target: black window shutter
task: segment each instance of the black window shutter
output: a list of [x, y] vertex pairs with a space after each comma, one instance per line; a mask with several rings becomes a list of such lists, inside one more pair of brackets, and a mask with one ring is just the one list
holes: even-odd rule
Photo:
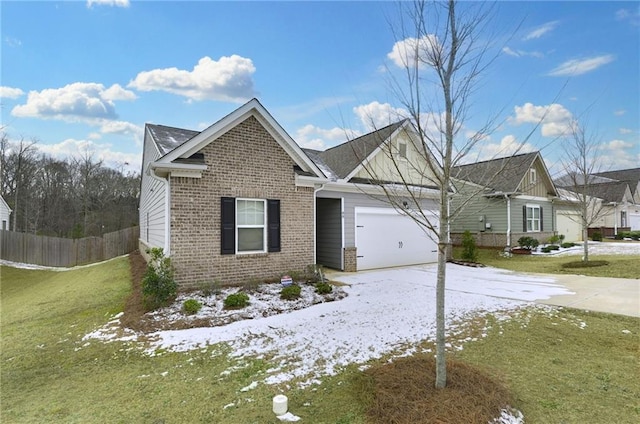
[[280, 200], [267, 199], [267, 210], [268, 232], [268, 252], [280, 252], [281, 248], [280, 235]]
[[540, 207], [540, 231], [544, 231], [543, 224], [543, 209], [544, 208]]
[[221, 254], [235, 254], [235, 198], [227, 197], [221, 197]]
[[527, 232], [527, 218], [526, 214], [527, 210], [526, 206], [527, 205], [523, 206], [523, 232]]

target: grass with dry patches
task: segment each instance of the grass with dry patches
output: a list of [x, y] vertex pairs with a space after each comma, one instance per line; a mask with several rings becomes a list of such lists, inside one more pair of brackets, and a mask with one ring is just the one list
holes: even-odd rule
[[[285, 392], [289, 398], [290, 411], [310, 423], [364, 424], [371, 421], [370, 410], [381, 400], [379, 391], [373, 389], [371, 377], [354, 365], [348, 366], [339, 375], [324, 378], [321, 385], [296, 390], [296, 380], [276, 387], [260, 384], [274, 365], [269, 356], [242, 360], [231, 357], [227, 345], [219, 344], [184, 353], [164, 353], [151, 357], [143, 353], [141, 342], [114, 342], [84, 341], [81, 337], [107, 322], [112, 314], [122, 311], [131, 287], [129, 261], [122, 258], [93, 267], [66, 272], [32, 271], [1, 267], [1, 296], [0, 421], [4, 423], [130, 422], [143, 423], [176, 422], [279, 423], [271, 411], [271, 399], [276, 394]], [[639, 319], [566, 310], [553, 313], [537, 311], [519, 315], [511, 321], [476, 320], [474, 327], [454, 336], [461, 340], [485, 332], [487, 337], [464, 344], [464, 350], [449, 355], [507, 383], [514, 407], [523, 410], [527, 424], [558, 422], [577, 423], [613, 422], [634, 423], [640, 420], [639, 353]], [[417, 384], [425, 377], [417, 376], [417, 368], [428, 376], [432, 373], [419, 364], [395, 370], [392, 374], [399, 379], [419, 378]], [[459, 403], [459, 397], [448, 398], [444, 397], [426, 397], [441, 403]], [[381, 358], [370, 365], [386, 364], [388, 358]], [[259, 383], [256, 388], [244, 391], [254, 381]]]

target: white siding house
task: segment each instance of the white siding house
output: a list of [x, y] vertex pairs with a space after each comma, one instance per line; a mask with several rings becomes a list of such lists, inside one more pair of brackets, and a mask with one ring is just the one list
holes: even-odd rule
[[10, 215], [12, 211], [4, 199], [0, 195], [0, 230], [9, 230], [10, 226]]

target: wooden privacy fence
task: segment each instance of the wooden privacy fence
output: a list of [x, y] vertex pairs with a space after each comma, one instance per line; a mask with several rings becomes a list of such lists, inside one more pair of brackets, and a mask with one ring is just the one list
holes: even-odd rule
[[90, 237], [79, 239], [75, 239], [41, 236], [31, 234], [7, 231], [0, 231], [0, 258], [9, 261], [48, 266], [66, 267], [80, 265], [102, 261], [132, 252], [138, 248], [139, 229], [137, 226], [105, 234], [101, 237]]

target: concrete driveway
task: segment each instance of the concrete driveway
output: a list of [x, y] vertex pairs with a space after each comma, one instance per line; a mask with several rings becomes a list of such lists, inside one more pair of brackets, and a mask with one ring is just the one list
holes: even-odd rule
[[[481, 295], [513, 300], [532, 301], [537, 303], [632, 316], [640, 318], [640, 280], [612, 278], [590, 277], [575, 275], [559, 275], [524, 273], [519, 273], [497, 268], [475, 268], [452, 264], [447, 265], [447, 291]], [[361, 282], [382, 280], [391, 286], [409, 281], [427, 281], [428, 286], [435, 287], [436, 275], [436, 264], [408, 267], [394, 268], [348, 273], [330, 271], [327, 275], [330, 279], [352, 284]]]
[[640, 317], [640, 279], [634, 279], [593, 277], [574, 275], [543, 275], [552, 278], [575, 294], [552, 295], [550, 299], [539, 301], [545, 304], [570, 307], [594, 311], [618, 314], [636, 317]]

